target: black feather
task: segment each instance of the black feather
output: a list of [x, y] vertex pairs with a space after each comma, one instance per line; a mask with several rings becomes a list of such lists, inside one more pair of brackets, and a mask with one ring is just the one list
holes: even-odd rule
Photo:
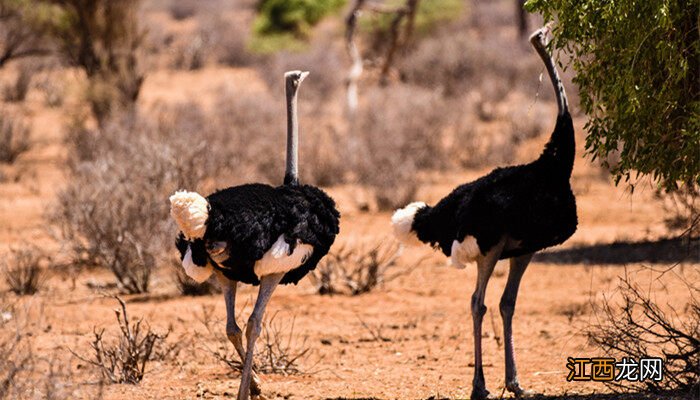
[[[296, 283], [317, 265], [321, 258], [327, 254], [339, 231], [339, 214], [332, 199], [320, 189], [306, 185], [284, 185], [277, 187], [261, 184], [247, 184], [218, 191], [207, 197], [210, 209], [206, 232], [200, 247], [196, 241], [192, 242], [193, 260], [198, 266], [195, 253], [207, 255], [204, 242], [226, 241], [229, 258], [220, 265], [209, 259], [228, 279], [256, 285], [260, 282], [254, 271], [254, 266], [272, 246], [279, 236], [283, 234], [292, 251], [298, 240], [313, 247], [313, 254], [303, 265], [286, 273], [281, 284]], [[178, 242], [178, 248], [183, 255], [182, 245]], [[179, 240], [185, 240], [180, 236]]]
[[575, 150], [574, 131], [571, 116], [567, 113], [558, 117], [555, 129], [541, 156], [536, 160], [528, 164], [496, 169], [482, 178], [460, 186], [434, 206], [420, 209], [416, 214], [412, 226], [420, 241], [439, 247], [445, 255], [450, 256], [452, 241], [462, 241], [468, 234], [475, 237], [481, 252], [485, 253], [505, 236], [520, 242], [517, 246], [505, 249], [499, 258], [503, 259], [537, 251], [563, 242], [575, 232], [577, 225], [576, 203], [569, 181], [573, 166]]

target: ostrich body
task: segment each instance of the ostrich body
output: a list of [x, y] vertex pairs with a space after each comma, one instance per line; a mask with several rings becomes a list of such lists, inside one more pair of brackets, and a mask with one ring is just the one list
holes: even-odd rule
[[[339, 214], [332, 199], [319, 188], [298, 183], [298, 128], [296, 112], [297, 88], [308, 73], [294, 71], [285, 73], [288, 123], [287, 136], [287, 168], [283, 185], [276, 187], [264, 184], [245, 184], [218, 191], [205, 198], [194, 192], [176, 192], [171, 198], [171, 213], [181, 231], [176, 242], [186, 273], [198, 282], [204, 282], [215, 272], [223, 286], [227, 315], [226, 333], [243, 361], [243, 366], [237, 400], [247, 400], [250, 394], [254, 396], [260, 395], [260, 381], [253, 369], [255, 342], [260, 333], [262, 320], [266, 306], [277, 284], [296, 283], [317, 265], [321, 258], [327, 254], [339, 230]], [[247, 347], [243, 347], [242, 332], [235, 320], [235, 298], [238, 282], [260, 286], [256, 303], [246, 328]]]
[[520, 281], [534, 253], [542, 249], [562, 243], [575, 232], [577, 225], [576, 203], [569, 183], [575, 155], [574, 131], [565, 92], [551, 57], [546, 50], [545, 39], [548, 29], [544, 27], [531, 35], [530, 41], [544, 62], [555, 90], [559, 110], [554, 130], [540, 157], [529, 164], [500, 168], [472, 182], [460, 186], [432, 207], [422, 203], [413, 203], [395, 212], [392, 222], [396, 236], [404, 242], [426, 243], [438, 248], [459, 268], [464, 268], [466, 263], [475, 261], [478, 269], [476, 288], [471, 299], [475, 355], [472, 400], [488, 397], [482, 367], [481, 342], [481, 327], [486, 308], [484, 304], [485, 289], [496, 262], [500, 259], [510, 258], [510, 269], [505, 289], [499, 307], [503, 322], [505, 341], [505, 361], [506, 388], [517, 396], [525, 394], [518, 381], [513, 349], [512, 320]]

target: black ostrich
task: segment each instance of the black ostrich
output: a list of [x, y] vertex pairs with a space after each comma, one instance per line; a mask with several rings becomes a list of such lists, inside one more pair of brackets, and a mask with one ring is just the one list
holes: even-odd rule
[[544, 62], [555, 90], [559, 109], [555, 128], [543, 152], [538, 159], [528, 164], [496, 169], [482, 178], [460, 186], [432, 207], [422, 203], [413, 203], [395, 212], [392, 218], [395, 234], [404, 241], [416, 243], [423, 242], [439, 248], [459, 268], [463, 268], [467, 262], [476, 261], [478, 270], [476, 288], [471, 299], [474, 336], [475, 369], [471, 399], [482, 399], [488, 396], [483, 375], [481, 348], [481, 324], [485, 313], [484, 298], [488, 281], [498, 259], [510, 258], [510, 271], [500, 305], [505, 341], [506, 388], [517, 396], [525, 394], [518, 381], [514, 357], [512, 333], [512, 319], [520, 281], [534, 253], [542, 249], [562, 243], [575, 232], [577, 225], [576, 203], [569, 183], [575, 156], [575, 143], [573, 126], [564, 89], [552, 59], [546, 50], [545, 37], [549, 30], [545, 27], [531, 35], [530, 41]]
[[[226, 333], [244, 363], [237, 399], [243, 400], [260, 395], [260, 381], [253, 369], [253, 358], [256, 340], [259, 336], [265, 308], [277, 284], [296, 283], [317, 265], [320, 259], [327, 254], [339, 231], [339, 214], [332, 199], [319, 188], [298, 183], [298, 128], [296, 110], [297, 89], [309, 72], [292, 71], [285, 74], [287, 106], [287, 166], [283, 185], [276, 187], [263, 184], [247, 184], [218, 191], [205, 198], [196, 193], [181, 191], [171, 196], [171, 213], [181, 231], [177, 243], [185, 270], [195, 281], [204, 282], [216, 271], [223, 286], [227, 313]], [[238, 282], [260, 286], [258, 297], [246, 328], [247, 348], [242, 345], [242, 332], [235, 320], [235, 295]]]

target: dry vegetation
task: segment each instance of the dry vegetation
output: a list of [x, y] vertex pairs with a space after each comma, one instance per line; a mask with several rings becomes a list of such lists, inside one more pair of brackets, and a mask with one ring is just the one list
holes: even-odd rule
[[333, 250], [310, 275], [318, 294], [325, 295], [341, 294], [360, 295], [382, 287], [382, 285], [400, 276], [408, 274], [415, 268], [419, 266], [422, 260], [415, 263], [412, 267], [397, 269], [397, 263], [401, 250], [400, 245], [394, 241], [383, 240], [373, 244], [338, 245]]
[[[313, 367], [307, 364], [312, 354], [312, 349], [308, 342], [308, 337], [295, 331], [296, 318], [290, 320], [281, 318], [276, 313], [271, 316], [264, 317], [261, 334], [256, 345], [256, 351], [254, 359], [254, 369], [257, 373], [288, 375], [313, 374]], [[229, 367], [233, 372], [240, 373], [244, 364], [221, 328], [224, 323], [213, 318], [211, 309], [203, 307], [199, 319], [214, 342], [214, 346], [205, 346], [205, 348], [215, 359]]]
[[94, 328], [94, 337], [91, 343], [92, 353], [89, 357], [73, 353], [80, 360], [87, 363], [96, 369], [103, 379], [111, 383], [117, 383], [138, 384], [143, 378], [147, 364], [155, 358], [160, 348], [164, 347], [164, 343], [170, 332], [162, 334], [156, 333], [141, 318], [132, 323], [130, 323], [125, 302], [121, 298], [114, 296], [121, 308], [115, 310], [117, 324], [119, 328], [119, 334], [115, 342], [104, 339], [105, 329]]
[[18, 295], [32, 295], [39, 291], [44, 282], [46, 273], [45, 268], [40, 263], [47, 258], [38, 247], [31, 245], [23, 248], [12, 249], [9, 255], [5, 256], [1, 270], [4, 280], [12, 292]]
[[684, 280], [689, 300], [684, 310], [671, 309], [665, 311], [649, 290], [645, 290], [626, 273], [620, 280], [618, 290], [621, 297], [621, 304], [605, 298], [598, 312], [598, 322], [590, 327], [588, 331], [589, 338], [603, 349], [605, 353], [618, 358], [630, 357], [636, 360], [649, 357], [660, 357], [664, 360], [663, 369], [663, 377], [662, 381], [648, 380], [641, 382], [607, 382], [615, 391], [626, 392], [651, 391], [657, 393], [671, 391], [695, 397], [700, 393], [700, 299], [700, 289], [692, 283]]
[[30, 129], [25, 120], [20, 117], [5, 110], [0, 109], [0, 162], [7, 163], [11, 163], [15, 161], [19, 155], [27, 151], [30, 147]]
[[[427, 189], [499, 165], [523, 161], [520, 147], [536, 138], [538, 152], [554, 116], [549, 89], [537, 80], [543, 68], [511, 27], [512, 2], [472, 2], [463, 12], [419, 32], [396, 53], [390, 69], [382, 72], [385, 50], [376, 31], [360, 29], [357, 40], [365, 54], [365, 71], [359, 83], [359, 106], [354, 114], [348, 114], [345, 94], [349, 64], [342, 38], [342, 18], [333, 16], [308, 31], [307, 41], [291, 50], [263, 54], [251, 37], [256, 1], [130, 0], [124, 2], [72, 0], [57, 2], [72, 23], [28, 26], [21, 21], [31, 9], [12, 9], [0, 0], [0, 98], [0, 168], [19, 168], [17, 164], [42, 162], [52, 156], [48, 169], [60, 171], [61, 176], [39, 200], [52, 236], [42, 240], [55, 254], [30, 246], [8, 252], [3, 262], [0, 313], [0, 398], [101, 398], [101, 392], [71, 397], [85, 365], [105, 383], [143, 383], [152, 361], [164, 362], [168, 374], [212, 380], [212, 372], [177, 356], [181, 347], [200, 343], [181, 336], [175, 344], [140, 320], [130, 323], [125, 303], [118, 298], [116, 338], [95, 327], [90, 344], [55, 346], [63, 357], [71, 347], [79, 360], [78, 368], [60, 357], [38, 355], [32, 335], [53, 336], [51, 329], [64, 329], [56, 340], [91, 334], [80, 324], [66, 328], [19, 324], [15, 307], [4, 296], [45, 295], [60, 306], [84, 310], [94, 306], [96, 292], [117, 291], [156, 308], [174, 300], [183, 311], [162, 313], [189, 334], [193, 331], [186, 307], [202, 302], [204, 332], [201, 347], [236, 373], [242, 365], [208, 301], [219, 292], [215, 285], [194, 283], [173, 260], [175, 228], [168, 215], [167, 196], [181, 188], [208, 193], [220, 187], [254, 181], [279, 184], [284, 165], [282, 73], [292, 68], [312, 71], [300, 94], [301, 180], [340, 192], [351, 222], [358, 214], [373, 216], [375, 226], [386, 226], [387, 211], [425, 195], [445, 194], [446, 188]], [[287, 375], [313, 373], [317, 341], [331, 348], [334, 360], [327, 368], [342, 371], [350, 362], [371, 365], [364, 358], [389, 350], [391, 361], [412, 350], [391, 347], [402, 341], [428, 349], [401, 362], [412, 365], [438, 360], [430, 343], [440, 339], [439, 347], [457, 347], [459, 334], [439, 330], [446, 317], [418, 334], [415, 321], [393, 325], [357, 317], [355, 310], [349, 319], [332, 321], [341, 331], [306, 325], [274, 316], [265, 321], [255, 360], [258, 373]], [[338, 244], [311, 275], [312, 287], [302, 281], [298, 290], [304, 294], [283, 307], [321, 304], [342, 314], [346, 309], [371, 309], [393, 279], [412, 276], [426, 252], [403, 259], [398, 244], [387, 240]], [[682, 324], [660, 309], [632, 284], [626, 281], [623, 309], [604, 304], [602, 322], [590, 336], [605, 349], [640, 355], [648, 349], [637, 334], [646, 329], [674, 345], [667, 351], [669, 386], [650, 389], [690, 389], [697, 378], [697, 306], [694, 291]], [[687, 191], [665, 199], [669, 226], [697, 235], [697, 187], [689, 186]], [[226, 72], [237, 78], [197, 95], [170, 100], [171, 91]], [[571, 324], [582, 322], [589, 313], [583, 301], [559, 304], [552, 313]], [[430, 308], [442, 308], [443, 297], [430, 303], [443, 287], [423, 290], [420, 276], [408, 296]], [[72, 298], [76, 280], [108, 271], [116, 282], [94, 285]], [[144, 82], [154, 75], [167, 78], [166, 93], [142, 93]], [[35, 173], [11, 183], [35, 194]], [[51, 123], [63, 126], [58, 145], [47, 137]], [[387, 338], [384, 328], [408, 331], [401, 341]], [[39, 127], [34, 122], [42, 115], [52, 116]], [[70, 292], [58, 279], [73, 279]], [[361, 354], [343, 365], [347, 353]], [[532, 336], [549, 336], [544, 326]], [[581, 182], [576, 190], [584, 193], [589, 187]], [[353, 339], [369, 331], [371, 339]], [[493, 279], [505, 279], [498, 268]], [[341, 294], [340, 299], [315, 295]], [[376, 342], [389, 348], [366, 347]]]

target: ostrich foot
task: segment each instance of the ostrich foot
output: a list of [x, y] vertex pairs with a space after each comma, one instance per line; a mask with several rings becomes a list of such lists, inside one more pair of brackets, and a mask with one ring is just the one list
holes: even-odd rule
[[506, 388], [509, 392], [513, 393], [516, 398], [524, 398], [533, 397], [535, 394], [535, 392], [528, 390], [523, 389], [517, 381], [515, 381], [506, 384]]
[[470, 398], [472, 400], [486, 400], [491, 398], [490, 395], [489, 391], [484, 387], [474, 386], [471, 393]]

